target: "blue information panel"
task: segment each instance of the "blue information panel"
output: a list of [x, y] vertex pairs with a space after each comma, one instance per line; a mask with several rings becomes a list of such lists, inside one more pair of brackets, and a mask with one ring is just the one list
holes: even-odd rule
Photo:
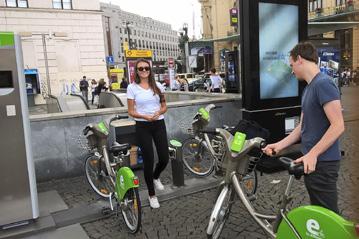
[[319, 62], [318, 62], [320, 69], [320, 71], [330, 76], [335, 82], [338, 85], [339, 72], [338, 74], [339, 69], [340, 55], [340, 51], [338, 48], [330, 46], [326, 46], [328, 47], [320, 47], [317, 49], [319, 58]]

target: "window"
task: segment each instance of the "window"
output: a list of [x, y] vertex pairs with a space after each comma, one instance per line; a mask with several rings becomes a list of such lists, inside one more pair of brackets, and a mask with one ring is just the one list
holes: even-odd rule
[[347, 0], [336, 0], [336, 6], [340, 6], [346, 4]]
[[58, 9], [72, 9], [72, 0], [53, 0], [53, 8]]
[[9, 7], [15, 7], [24, 8], [28, 8], [28, 4], [27, 0], [6, 0], [6, 6]]

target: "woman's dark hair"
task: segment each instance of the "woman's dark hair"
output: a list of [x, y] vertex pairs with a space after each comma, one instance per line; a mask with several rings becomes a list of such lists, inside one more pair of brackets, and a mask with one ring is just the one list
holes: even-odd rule
[[153, 74], [151, 65], [149, 61], [145, 59], [140, 59], [138, 60], [137, 60], [135, 65], [136, 67], [135, 79], [135, 83], [140, 84], [141, 80], [138, 74], [137, 67], [140, 62], [142, 62], [147, 63], [150, 68], [150, 73], [148, 79], [150, 88], [151, 88], [154, 93], [154, 94], [158, 94], [160, 98], [160, 102], [164, 102], [165, 99], [163, 94], [158, 87], [154, 78], [154, 74]]
[[297, 60], [299, 55], [302, 57], [302, 58], [315, 63], [318, 64], [318, 54], [316, 49], [314, 45], [310, 42], [300, 42], [290, 51], [290, 55], [295, 62]]

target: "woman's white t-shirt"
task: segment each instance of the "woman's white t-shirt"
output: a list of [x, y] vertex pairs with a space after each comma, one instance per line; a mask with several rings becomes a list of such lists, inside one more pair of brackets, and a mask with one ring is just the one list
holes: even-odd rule
[[[135, 83], [132, 83], [128, 86], [127, 91], [127, 99], [132, 99], [136, 102], [134, 106], [137, 113], [144, 115], [148, 115], [152, 116], [156, 113], [155, 112], [159, 111], [161, 106], [159, 94], [154, 95], [154, 93], [152, 89], [151, 88], [147, 89], [142, 88], [141, 86]], [[164, 90], [164, 89], [162, 85], [157, 82], [156, 83], [157, 86], [160, 90], [162, 94]], [[135, 118], [136, 121], [146, 121], [145, 119], [141, 118]], [[159, 120], [163, 119], [165, 117], [161, 114], [158, 119]]]

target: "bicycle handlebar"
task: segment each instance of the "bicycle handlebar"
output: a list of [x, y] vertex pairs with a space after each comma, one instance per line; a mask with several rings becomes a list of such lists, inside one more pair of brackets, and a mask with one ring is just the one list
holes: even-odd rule
[[127, 119], [128, 118], [127, 114], [126, 116], [116, 115], [112, 118], [111, 118], [109, 122], [110, 122], [110, 125], [112, 121], [117, 120], [123, 119]]
[[291, 158], [285, 157], [280, 157], [279, 159], [281, 163], [283, 163], [287, 169], [289, 173], [290, 174], [294, 175], [296, 178], [300, 178], [304, 173], [304, 167], [302, 163], [298, 164], [295, 164]]
[[220, 133], [218, 132], [217, 132], [216, 128], [205, 128], [207, 129], [199, 130], [200, 133], [214, 134], [213, 135]]

